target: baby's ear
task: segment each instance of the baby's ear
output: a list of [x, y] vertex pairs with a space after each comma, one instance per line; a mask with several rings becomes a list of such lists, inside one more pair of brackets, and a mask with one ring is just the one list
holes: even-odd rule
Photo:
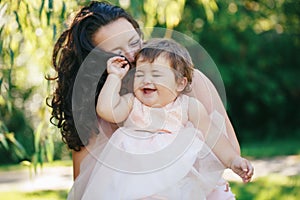
[[182, 92], [185, 88], [186, 87], [188, 82], [186, 77], [184, 77], [179, 79], [178, 78], [177, 85], [177, 92]]

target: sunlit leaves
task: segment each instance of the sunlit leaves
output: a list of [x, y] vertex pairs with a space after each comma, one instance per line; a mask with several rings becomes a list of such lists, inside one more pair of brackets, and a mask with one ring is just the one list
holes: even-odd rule
[[20, 159], [23, 159], [27, 157], [27, 153], [26, 150], [21, 143], [17, 140], [16, 139], [14, 133], [7, 133], [6, 136], [7, 139], [13, 144], [11, 148], [14, 152], [16, 156]]
[[6, 135], [6, 134], [10, 133], [9, 132], [5, 124], [1, 121], [0, 122], [0, 143], [8, 152], [9, 148], [7, 140]]
[[[6, 122], [18, 115], [19, 109], [23, 111], [27, 120], [27, 126], [37, 130], [39, 123], [45, 122], [44, 128], [50, 127], [49, 118], [49, 113], [44, 100], [49, 91], [48, 82], [44, 79], [45, 74], [49, 73], [51, 62], [51, 56], [54, 43], [57, 38], [57, 32], [61, 32], [66, 26], [67, 18], [73, 10], [73, 7], [78, 6], [77, 2], [69, 0], [65, 1], [53, 0], [29, 1], [30, 0], [14, 1], [5, 0], [0, 2], [0, 15], [1, 19], [0, 24], [0, 65], [1, 69], [0, 74], [0, 78], [1, 82], [0, 87], [0, 108], [6, 117], [5, 121], [1, 112], [0, 121]], [[40, 162], [46, 154], [47, 160], [51, 160], [53, 156], [53, 152], [51, 142], [51, 136], [46, 135], [51, 133], [44, 132], [39, 140], [42, 147], [48, 150], [37, 149], [39, 152], [39, 156], [34, 156], [33, 160]], [[15, 155], [19, 158], [21, 158], [22, 151], [17, 139], [12, 141], [13, 137], [10, 137], [10, 142], [15, 145], [9, 148], [15, 149]], [[19, 138], [23, 137], [25, 130], [19, 130], [13, 134]], [[35, 134], [40, 131], [35, 131], [30, 134]], [[23, 138], [21, 142], [27, 142]], [[28, 140], [27, 143], [32, 142]]]
[[157, 22], [160, 24], [166, 24], [167, 28], [171, 29], [176, 26], [177, 26], [181, 19], [181, 18], [185, 3], [185, 0], [145, 0], [144, 3], [144, 10], [146, 14], [146, 18], [145, 25], [146, 27], [150, 27], [155, 26]]
[[217, 4], [215, 0], [197, 0], [203, 5], [206, 15], [207, 19], [209, 22], [213, 22], [214, 18], [214, 11], [215, 13], [218, 9], [218, 8]]

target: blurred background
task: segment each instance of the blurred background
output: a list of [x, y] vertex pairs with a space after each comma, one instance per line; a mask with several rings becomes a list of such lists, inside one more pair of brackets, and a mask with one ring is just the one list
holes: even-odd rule
[[[299, 79], [300, 71], [300, 2], [292, 0], [249, 0], [245, 1], [227, 0], [110, 0], [111, 3], [123, 7], [137, 19], [141, 27], [162, 27], [175, 30], [189, 36], [200, 43], [210, 55], [218, 67], [225, 85], [227, 100], [227, 110], [240, 142], [243, 155], [251, 159], [274, 158], [281, 156], [300, 156], [300, 83]], [[12, 164], [27, 167], [34, 172], [44, 164], [54, 161], [65, 161], [70, 165], [70, 152], [62, 141], [59, 131], [49, 122], [50, 110], [46, 104], [46, 99], [53, 90], [53, 86], [44, 77], [55, 74], [51, 64], [53, 47], [56, 40], [82, 5], [86, 5], [89, 1], [79, 0], [0, 0], [0, 166], [0, 170], [7, 171]], [[300, 178], [297, 174], [292, 176], [284, 176], [289, 184], [285, 185], [279, 185], [283, 177], [271, 176], [256, 180], [249, 186], [233, 183], [233, 188], [239, 199], [292, 199], [300, 193], [294, 189], [300, 186]], [[51, 196], [47, 199], [64, 199], [68, 191], [64, 190], [59, 196], [41, 193], [38, 199], [45, 195]], [[269, 191], [269, 196], [262, 196], [257, 193], [264, 188], [264, 192]], [[263, 188], [272, 181], [273, 187]]]

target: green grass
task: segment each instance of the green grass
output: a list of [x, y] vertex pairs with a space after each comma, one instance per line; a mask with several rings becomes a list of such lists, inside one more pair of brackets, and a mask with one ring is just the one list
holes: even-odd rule
[[[28, 168], [28, 166], [25, 166], [20, 163], [21, 164], [14, 164], [4, 165], [0, 165], [0, 171], [5, 171], [22, 170], [27, 170]], [[72, 161], [70, 160], [57, 160], [59, 161], [48, 162], [43, 164], [43, 167], [47, 167], [64, 166], [72, 166]], [[38, 165], [38, 168], [42, 166]]]
[[16, 191], [12, 192], [0, 192], [0, 194], [1, 200], [65, 200], [67, 197], [67, 191], [63, 190], [56, 190], [54, 191], [48, 190], [44, 191], [30, 192], [20, 192]]
[[276, 174], [272, 174], [265, 177], [258, 178], [253, 182], [246, 184], [234, 182], [230, 183], [232, 190], [238, 200], [278, 200], [298, 200], [300, 196], [300, 175], [294, 176], [289, 177]]
[[256, 158], [269, 158], [279, 156], [295, 155], [299, 155], [300, 153], [300, 139], [283, 139], [285, 140], [268, 141], [264, 141], [248, 143], [241, 144], [241, 147], [242, 155], [247, 157]]

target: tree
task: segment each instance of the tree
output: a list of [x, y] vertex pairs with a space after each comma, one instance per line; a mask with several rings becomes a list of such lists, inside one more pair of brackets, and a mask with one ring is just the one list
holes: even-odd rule
[[23, 0], [11, 2], [9, 1], [0, 1], [0, 13], [1, 17], [0, 30], [1, 39], [0, 44], [1, 61], [0, 62], [1, 69], [0, 74], [0, 107], [1, 113], [0, 118], [1, 130], [0, 134], [2, 151], [2, 156], [5, 151], [9, 152], [10, 158], [4, 155], [2, 161], [6, 160], [11, 161], [31, 160], [34, 164], [41, 163], [45, 160], [52, 161], [54, 154], [54, 146], [53, 139], [57, 140], [59, 134], [55, 132], [55, 128], [49, 124], [49, 109], [45, 103], [45, 97], [49, 95], [51, 87], [44, 77], [49, 73], [51, 62], [52, 47], [56, 38], [57, 33], [66, 27], [67, 7], [72, 11], [72, 7], [77, 6], [77, 2], [65, 1], [54, 4], [53, 0], [42, 0], [38, 2]]

